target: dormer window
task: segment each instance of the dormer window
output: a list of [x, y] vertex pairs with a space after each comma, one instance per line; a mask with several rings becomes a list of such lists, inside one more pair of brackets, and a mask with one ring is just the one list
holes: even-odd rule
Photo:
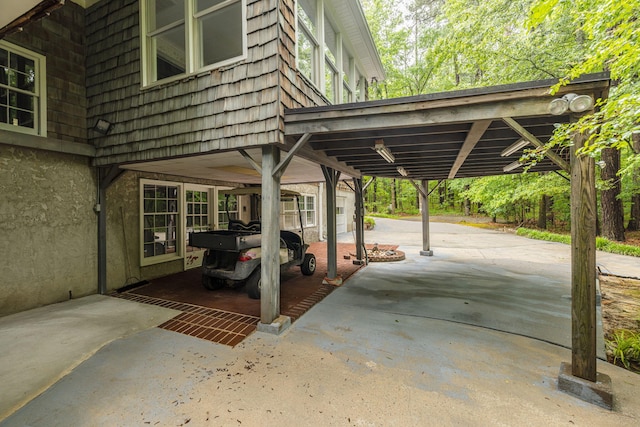
[[247, 52], [246, 29], [246, 0], [144, 0], [141, 12], [143, 63], [143, 85], [166, 81], [228, 65], [246, 58]]
[[46, 89], [45, 78], [45, 57], [4, 41], [0, 41], [0, 129], [40, 135], [46, 135], [45, 93]]

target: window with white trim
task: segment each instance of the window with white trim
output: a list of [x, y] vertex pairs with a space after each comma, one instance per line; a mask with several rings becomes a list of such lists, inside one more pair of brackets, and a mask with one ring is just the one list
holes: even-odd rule
[[210, 197], [208, 188], [187, 188], [185, 192], [186, 200], [186, 236], [184, 237], [186, 242], [186, 251], [190, 252], [196, 249], [188, 245], [189, 233], [207, 231], [212, 229], [210, 218]]
[[142, 265], [146, 265], [167, 260], [171, 258], [177, 258], [181, 257], [180, 241], [182, 232], [181, 214], [181, 185], [176, 183], [169, 183], [157, 181], [141, 180], [142, 192], [142, 201], [141, 205], [142, 213]]
[[0, 40], [0, 129], [10, 130], [46, 136], [46, 82], [45, 57], [7, 42]]
[[143, 86], [162, 81], [166, 81], [231, 64], [247, 57], [246, 17], [246, 0], [143, 0], [141, 10], [142, 41], [143, 59], [142, 63], [143, 75]]
[[323, 0], [297, 0], [296, 7], [296, 55], [298, 71], [323, 94], [329, 102], [334, 103], [354, 102], [361, 100], [358, 92], [363, 77], [357, 68], [353, 53], [349, 51], [343, 41], [343, 36], [326, 13], [322, 16], [318, 16], [324, 8]]
[[316, 226], [316, 208], [315, 196], [309, 195], [301, 195], [299, 198], [300, 212], [298, 212], [295, 198], [288, 199], [281, 201], [281, 228], [286, 230], [299, 229], [300, 227], [300, 216], [302, 219], [304, 229], [305, 228]]

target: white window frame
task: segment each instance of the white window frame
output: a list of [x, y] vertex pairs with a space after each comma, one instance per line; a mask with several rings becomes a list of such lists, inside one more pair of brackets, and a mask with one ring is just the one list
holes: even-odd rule
[[[184, 184], [179, 182], [140, 179], [139, 190], [140, 205], [139, 210], [140, 221], [139, 225], [140, 235], [139, 239], [140, 243], [140, 266], [146, 266], [181, 259], [184, 257], [185, 247], [185, 240], [182, 234], [186, 228], [185, 225], [185, 199]], [[177, 206], [178, 210], [176, 213], [177, 218], [175, 226], [176, 230], [176, 243], [175, 252], [147, 257], [144, 256], [144, 236], [145, 224], [144, 185], [156, 185], [178, 187]]]
[[[46, 77], [46, 60], [45, 56], [41, 55], [0, 39], [0, 48], [19, 55], [34, 61], [36, 82], [35, 87], [35, 93], [22, 92], [26, 94], [34, 97], [34, 129], [11, 124], [0, 123], [0, 129], [28, 134], [43, 136], [47, 135]], [[9, 90], [23, 92], [18, 89], [6, 86]]]
[[[214, 228], [214, 224], [212, 220], [213, 216], [212, 199], [213, 187], [185, 183], [184, 194], [184, 206], [183, 210], [185, 219], [185, 231], [186, 235], [182, 237], [185, 239], [185, 252], [189, 252], [194, 250], [194, 247], [189, 250], [188, 241], [190, 232], [195, 232], [212, 230]], [[188, 200], [188, 192], [195, 191], [207, 194], [207, 202], [196, 202]], [[207, 213], [203, 214], [189, 213], [189, 204], [204, 206], [202, 205], [207, 205]], [[189, 226], [189, 217], [195, 217], [196, 215], [202, 219], [206, 216], [207, 224], [203, 226], [201, 223], [199, 226]]]
[[[227, 0], [208, 9], [196, 13], [195, 0], [185, 0], [185, 68], [185, 72], [159, 80], [154, 80], [155, 68], [155, 58], [153, 54], [151, 36], [166, 28], [160, 28], [150, 33], [148, 29], [147, 15], [153, 0], [141, 0], [140, 5], [140, 26], [141, 48], [141, 84], [143, 88], [153, 87], [229, 65], [245, 60], [248, 56], [247, 37], [247, 0]], [[200, 46], [200, 38], [198, 32], [198, 20], [208, 14], [231, 5], [235, 3], [240, 3], [242, 16], [241, 20], [242, 28], [242, 54], [219, 62], [202, 67], [197, 66]]]
[[[305, 24], [303, 20], [299, 18], [298, 7], [298, 0], [295, 1], [296, 58], [296, 68], [300, 70], [299, 35], [302, 32], [312, 45], [313, 49], [310, 67], [312, 74], [311, 80], [300, 71], [302, 77], [314, 86], [329, 101], [335, 104], [363, 101], [365, 97], [359, 96], [358, 92], [362, 92], [361, 84], [362, 76], [356, 64], [353, 54], [347, 48], [344, 42], [342, 33], [335, 31], [336, 47], [335, 54], [328, 55], [325, 51], [330, 50], [325, 41], [325, 20], [330, 18], [325, 12], [325, 0], [315, 0], [316, 10], [316, 22], [313, 22], [315, 32]], [[326, 80], [330, 73], [332, 84], [332, 93], [328, 96]], [[350, 62], [345, 67], [343, 54]], [[308, 14], [307, 19], [311, 20]]]
[[[314, 195], [309, 195], [303, 194], [301, 204], [301, 213], [303, 220], [305, 228], [315, 227], [317, 224], [317, 197]], [[313, 199], [313, 210], [308, 210], [306, 205], [307, 199]], [[308, 223], [306, 213], [311, 211], [313, 214], [313, 218], [312, 223]]]
[[[282, 229], [291, 230], [300, 229], [300, 215], [302, 218], [303, 223], [302, 228], [309, 228], [317, 226], [317, 199], [316, 195], [306, 194], [301, 194], [298, 201], [300, 208], [300, 213], [298, 210], [298, 206], [295, 205], [296, 201], [296, 198], [288, 202], [293, 203], [293, 209], [287, 209], [287, 201], [281, 201], [281, 220], [280, 222]], [[306, 203], [308, 197], [314, 200], [314, 207], [313, 211], [306, 210]], [[313, 219], [312, 223], [308, 223], [306, 213], [308, 212], [313, 212]], [[287, 223], [287, 216], [293, 217], [293, 223]]]

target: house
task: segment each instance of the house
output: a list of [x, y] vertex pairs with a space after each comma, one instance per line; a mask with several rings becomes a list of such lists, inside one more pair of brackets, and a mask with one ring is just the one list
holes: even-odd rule
[[[359, 2], [335, 0], [74, 0], [27, 1], [14, 5], [0, 21], [0, 231], [7, 243], [1, 248], [0, 316], [97, 292], [106, 293], [130, 283], [179, 272], [199, 265], [199, 250], [187, 246], [187, 232], [224, 227], [228, 217], [247, 218], [254, 207], [249, 199], [232, 200], [227, 212], [221, 191], [230, 187], [260, 184], [266, 146], [274, 156], [295, 149], [276, 185], [289, 185], [303, 195], [305, 237], [320, 240], [329, 228], [331, 232], [350, 230], [355, 194], [347, 187], [335, 186], [328, 201], [322, 165], [343, 173], [342, 178], [359, 177], [357, 171], [307, 147], [292, 147], [284, 137], [284, 109], [365, 101], [368, 81], [385, 76]], [[299, 226], [286, 203], [277, 201], [281, 228]], [[326, 207], [339, 214], [327, 223]]]

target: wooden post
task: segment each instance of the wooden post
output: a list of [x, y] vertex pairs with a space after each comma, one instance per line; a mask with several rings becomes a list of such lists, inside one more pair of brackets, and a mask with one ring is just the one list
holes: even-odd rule
[[597, 377], [596, 356], [596, 256], [595, 250], [596, 228], [596, 208], [595, 165], [593, 157], [585, 155], [576, 155], [576, 151], [582, 148], [587, 138], [586, 134], [576, 133], [573, 138], [574, 145], [571, 150], [571, 248], [572, 266], [571, 270], [572, 300], [572, 375], [595, 383]]
[[356, 260], [353, 261], [354, 264], [365, 264], [364, 231], [364, 207], [362, 178], [353, 178], [355, 193], [355, 228]]
[[337, 276], [337, 241], [336, 196], [336, 188], [340, 172], [326, 166], [322, 166], [323, 173], [326, 181], [327, 217], [327, 273], [326, 282], [332, 282], [339, 278]]
[[279, 222], [280, 214], [280, 175], [273, 176], [273, 172], [280, 161], [280, 151], [276, 146], [267, 145], [262, 147], [262, 206], [261, 229], [262, 238], [261, 245], [261, 323], [266, 325], [272, 323], [280, 314], [280, 262], [279, 258], [280, 232]]
[[428, 180], [421, 180], [421, 188], [420, 195], [422, 206], [422, 223], [423, 245], [423, 250], [420, 251], [420, 255], [425, 256], [433, 256], [433, 252], [430, 248], [430, 240], [429, 217], [429, 212], [428, 189]]

